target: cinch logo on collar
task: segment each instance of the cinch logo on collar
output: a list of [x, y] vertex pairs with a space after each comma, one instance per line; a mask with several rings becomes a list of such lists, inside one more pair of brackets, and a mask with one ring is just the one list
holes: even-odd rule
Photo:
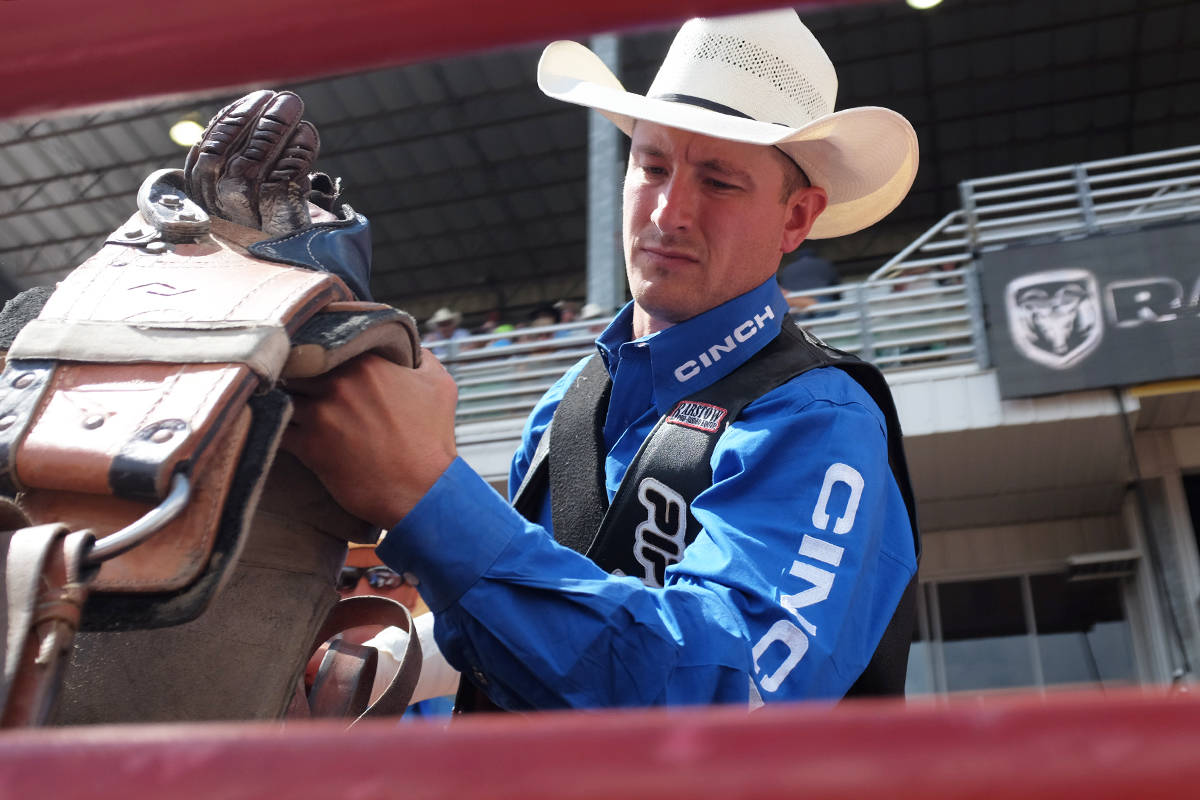
[[722, 421], [728, 412], [726, 409], [705, 403], [685, 400], [678, 403], [668, 416], [666, 422], [675, 424], [712, 433], [719, 430]]
[[738, 345], [747, 341], [764, 328], [766, 320], [775, 318], [774, 310], [768, 305], [761, 316], [757, 314], [739, 325], [721, 341], [713, 345], [698, 355], [696, 359], [686, 361], [675, 369], [674, 376], [678, 382], [686, 382], [700, 373], [703, 368], [710, 367], [721, 359], [722, 354], [734, 351]]

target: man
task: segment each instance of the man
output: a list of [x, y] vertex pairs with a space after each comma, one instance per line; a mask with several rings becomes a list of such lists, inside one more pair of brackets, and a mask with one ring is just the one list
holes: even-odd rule
[[[832, 263], [810, 251], [802, 250], [796, 254], [795, 258], [780, 269], [777, 277], [779, 285], [788, 295], [787, 299], [792, 312], [807, 318], [821, 316], [822, 312], [813, 307], [821, 303], [841, 300], [838, 294], [807, 294], [814, 291], [837, 285], [840, 281], [836, 268]], [[824, 312], [829, 315], [835, 312]]]
[[460, 339], [466, 338], [471, 334], [467, 331], [458, 327], [462, 317], [461, 313], [446, 307], [441, 307], [435, 312], [426, 323], [427, 333], [423, 341], [438, 358], [443, 358], [456, 353], [456, 346], [452, 343]]
[[892, 403], [879, 374], [824, 349], [783, 323], [788, 308], [773, 277], [782, 257], [808, 237], [848, 234], [878, 220], [903, 199], [916, 171], [916, 142], [910, 125], [892, 111], [867, 108], [832, 112], [837, 77], [823, 50], [791, 10], [721, 19], [690, 20], [680, 31], [647, 97], [626, 92], [597, 57], [575, 42], [552, 43], [539, 64], [539, 85], [549, 96], [596, 108], [632, 137], [622, 220], [631, 301], [597, 340], [599, 355], [572, 368], [541, 400], [527, 423], [509, 481], [513, 493], [531, 475], [517, 500], [527, 519], [498, 497], [455, 453], [453, 381], [433, 357], [416, 370], [398, 370], [373, 357], [358, 359], [334, 379], [303, 389], [287, 445], [318, 473], [343, 506], [389, 530], [377, 549], [387, 564], [414, 577], [436, 618], [437, 641], [446, 658], [500, 707], [509, 709], [763, 702], [840, 697], [870, 674], [883, 673], [882, 691], [903, 685], [917, 544]]

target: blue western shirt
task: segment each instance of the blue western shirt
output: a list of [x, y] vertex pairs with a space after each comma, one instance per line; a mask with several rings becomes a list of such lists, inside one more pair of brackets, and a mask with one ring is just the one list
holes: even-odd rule
[[[711, 458], [713, 485], [696, 496], [691, 509], [702, 529], [679, 563], [668, 567], [663, 588], [648, 586], [636, 577], [608, 575], [588, 559], [553, 542], [548, 497], [537, 522], [526, 521], [459, 458], [452, 464], [413, 510], [391, 530], [377, 550], [388, 566], [417, 575], [422, 596], [436, 615], [436, 638], [449, 663], [480, 681], [496, 704], [509, 709], [577, 708], [828, 699], [840, 698], [866, 666], [916, 566], [913, 538], [904, 504], [888, 465], [885, 417], [863, 388], [837, 367], [806, 372], [750, 403], [722, 435]], [[774, 280], [692, 319], [632, 341], [632, 305], [626, 306], [596, 343], [614, 383], [604, 432], [609, 500], [654, 423], [680, 400], [728, 374], [776, 336], [788, 307]], [[526, 425], [510, 476], [510, 492], [519, 484], [564, 392], [582, 368], [582, 361], [561, 378], [537, 404]]]

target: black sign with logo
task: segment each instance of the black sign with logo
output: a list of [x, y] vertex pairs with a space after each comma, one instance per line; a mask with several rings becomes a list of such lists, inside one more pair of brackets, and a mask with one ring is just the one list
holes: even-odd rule
[[1011, 398], [1200, 376], [1200, 225], [1190, 224], [1071, 241], [1011, 248], [981, 256], [980, 269], [992, 361], [997, 368], [1002, 397]]

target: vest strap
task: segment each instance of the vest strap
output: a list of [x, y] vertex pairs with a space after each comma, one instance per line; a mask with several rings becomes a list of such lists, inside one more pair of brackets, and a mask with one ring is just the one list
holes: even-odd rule
[[[711, 458], [721, 434], [750, 402], [811, 369], [832, 365], [844, 370], [871, 395], [886, 419], [890, 467], [906, 505], [918, 558], [921, 552], [914, 499], [903, 450], [900, 424], [887, 383], [876, 367], [828, 346], [787, 319], [776, 338], [730, 375], [683, 400], [657, 423], [628, 469], [610, 507], [605, 498], [603, 429], [612, 384], [599, 356], [593, 356], [561, 402], [540, 444], [513, 505], [528, 519], [536, 519], [548, 486], [556, 541], [586, 555], [606, 571], [637, 576], [651, 586], [663, 586], [666, 566], [678, 562], [701, 528], [689, 509], [696, 495], [712, 485]], [[909, 583], [869, 665], [847, 695], [903, 694], [909, 644], [914, 626], [916, 576]]]

